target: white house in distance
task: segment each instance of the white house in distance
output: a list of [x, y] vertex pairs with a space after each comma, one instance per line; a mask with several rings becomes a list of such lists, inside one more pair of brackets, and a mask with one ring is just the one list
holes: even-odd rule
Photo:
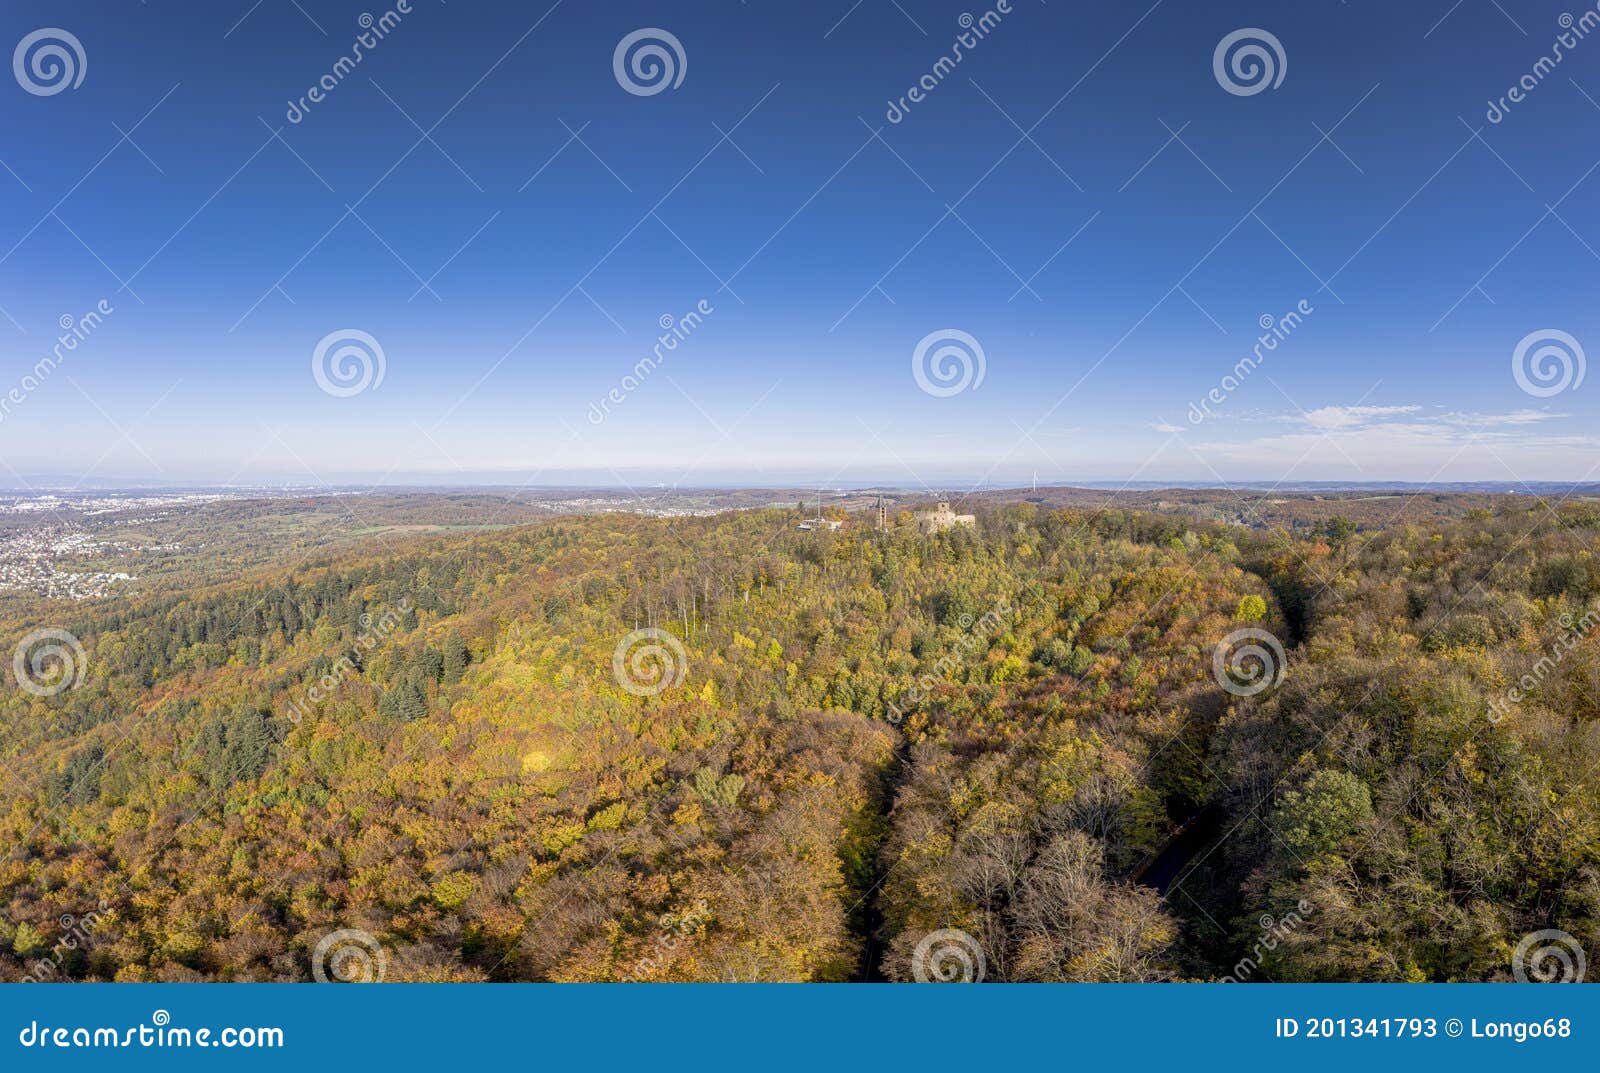
[[915, 516], [918, 526], [926, 533], [937, 533], [960, 527], [970, 528], [975, 526], [976, 519], [974, 514], [957, 514], [952, 511], [948, 502], [940, 501], [934, 510], [916, 512]]

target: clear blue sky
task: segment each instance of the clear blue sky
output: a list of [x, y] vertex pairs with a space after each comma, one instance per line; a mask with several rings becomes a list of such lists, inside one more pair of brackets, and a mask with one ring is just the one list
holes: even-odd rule
[[[1522, 391], [1511, 369], [1519, 339], [1556, 328], [1600, 354], [1600, 33], [1583, 41], [1495, 124], [1485, 110], [1553, 49], [1568, 3], [1483, 1], [1013, 2], [1011, 11], [896, 124], [885, 109], [950, 51], [973, 4], [871, 0], [810, 3], [505, 3], [423, 0], [298, 124], [285, 111], [352, 49], [360, 15], [386, 7], [331, 0], [8, 1], [0, 21], [7, 50], [40, 27], [70, 30], [87, 57], [81, 86], [36, 96], [8, 76], [0, 87], [0, 390], [12, 389], [51, 350], [61, 314], [82, 315], [104, 298], [116, 311], [0, 421], [0, 485], [20, 473], [179, 479], [578, 479], [705, 483], [723, 479], [916, 482], [1247, 479], [1576, 480], [1594, 476], [1600, 373], [1552, 395]], [[982, 385], [941, 398], [920, 389], [911, 368], [918, 341], [943, 328], [970, 333], [985, 354]], [[383, 381], [347, 398], [322, 391], [311, 371], [318, 340], [344, 328], [368, 332], [384, 349]], [[1242, 27], [1270, 30], [1287, 58], [1281, 84], [1247, 95], [1225, 92], [1212, 67], [1217, 42]], [[642, 27], [670, 30], [686, 56], [681, 84], [645, 96], [624, 91], [612, 69], [620, 39]], [[1253, 347], [1261, 314], [1283, 315], [1304, 299], [1315, 311], [1199, 424], [1186, 415]], [[590, 409], [652, 352], [662, 315], [681, 316], [704, 300], [715, 312], [597, 424]]]

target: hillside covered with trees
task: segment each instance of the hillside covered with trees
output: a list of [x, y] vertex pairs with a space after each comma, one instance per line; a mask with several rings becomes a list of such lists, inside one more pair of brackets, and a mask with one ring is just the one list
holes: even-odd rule
[[[387, 980], [835, 981], [940, 978], [950, 956], [987, 981], [1511, 979], [1518, 942], [1553, 928], [1600, 957], [1600, 571], [1594, 506], [1522, 501], [1451, 518], [1360, 526], [1335, 516], [1309, 530], [1251, 529], [1163, 512], [986, 505], [975, 528], [926, 535], [908, 520], [881, 534], [862, 513], [838, 531], [796, 531], [797, 511], [764, 509], [677, 520], [606, 514], [322, 552], [311, 561], [204, 587], [33, 610], [0, 633], [6, 652], [45, 625], [78, 641], [70, 689], [18, 654], [0, 703], [0, 980], [311, 980], [327, 936], [357, 930], [378, 944]], [[1272, 636], [1264, 659], [1225, 659], [1244, 630]]]

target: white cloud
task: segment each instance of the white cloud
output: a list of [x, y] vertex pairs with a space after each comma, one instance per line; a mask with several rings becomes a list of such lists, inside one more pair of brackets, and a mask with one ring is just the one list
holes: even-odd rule
[[1471, 427], [1513, 426], [1534, 424], [1568, 417], [1568, 414], [1528, 409], [1524, 409], [1501, 414], [1465, 413], [1451, 413], [1441, 416], [1440, 421]]
[[1317, 428], [1330, 429], [1352, 428], [1368, 424], [1380, 418], [1419, 413], [1423, 407], [1414, 405], [1402, 406], [1327, 406], [1298, 415], [1300, 420]]
[[1587, 434], [1555, 434], [1534, 428], [1569, 415], [1527, 409], [1495, 414], [1449, 412], [1429, 413], [1421, 406], [1327, 406], [1310, 412], [1278, 415], [1276, 421], [1293, 429], [1274, 435], [1196, 445], [1196, 449], [1213, 467], [1265, 476], [1284, 476], [1294, 479], [1377, 479], [1500, 480], [1579, 479], [1593, 472], [1600, 437]]

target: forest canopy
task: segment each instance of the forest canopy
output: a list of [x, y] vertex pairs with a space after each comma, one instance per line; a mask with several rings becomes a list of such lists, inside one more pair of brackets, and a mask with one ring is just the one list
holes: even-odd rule
[[[1586, 505], [1521, 504], [1453, 519], [1252, 528], [1157, 511], [1054, 509], [985, 503], [974, 527], [927, 535], [906, 518], [882, 533], [863, 512], [837, 530], [797, 531], [798, 510], [764, 509], [668, 520], [606, 514], [352, 550], [219, 582], [49, 609], [81, 647], [81, 677], [68, 688], [26, 689], [19, 677], [0, 696], [0, 980], [294, 981], [329, 972], [328, 937], [359, 932], [387, 981], [1298, 980], [1511, 980], [1520, 942], [1541, 930], [1565, 933], [1580, 954], [1600, 951], [1600, 569], [1593, 552], [1600, 516]], [[8, 646], [44, 623], [6, 622]]]

